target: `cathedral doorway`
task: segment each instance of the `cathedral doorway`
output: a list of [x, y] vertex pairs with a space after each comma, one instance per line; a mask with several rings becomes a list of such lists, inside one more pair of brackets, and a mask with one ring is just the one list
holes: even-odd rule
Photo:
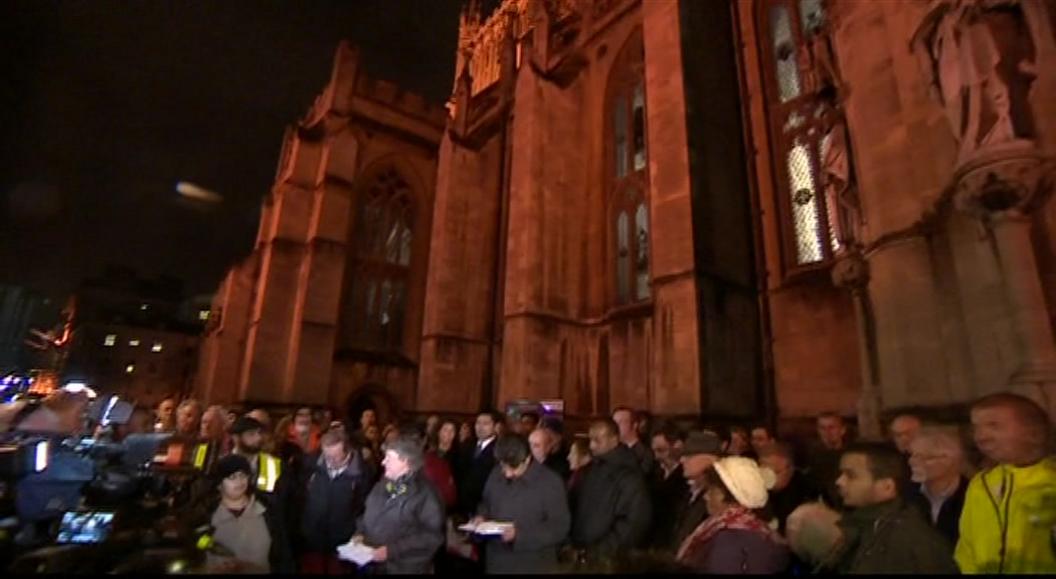
[[400, 413], [400, 407], [394, 398], [382, 384], [373, 383], [363, 385], [352, 393], [347, 400], [346, 407], [348, 423], [352, 429], [358, 429], [360, 416], [364, 410], [370, 409], [374, 410], [379, 428], [383, 428], [387, 424], [398, 420]]

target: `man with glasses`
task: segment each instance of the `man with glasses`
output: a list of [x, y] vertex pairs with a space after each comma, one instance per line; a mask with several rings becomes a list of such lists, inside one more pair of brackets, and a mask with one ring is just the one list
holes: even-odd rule
[[909, 445], [910, 455], [909, 462], [913, 481], [917, 486], [911, 489], [909, 498], [920, 507], [926, 517], [950, 542], [951, 550], [959, 538], [958, 526], [969, 481], [964, 475], [964, 447], [956, 432], [934, 427], [923, 429]]

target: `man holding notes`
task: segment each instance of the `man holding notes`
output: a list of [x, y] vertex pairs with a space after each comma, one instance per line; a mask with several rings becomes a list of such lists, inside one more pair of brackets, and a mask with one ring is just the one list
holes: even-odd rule
[[495, 458], [500, 468], [494, 469], [486, 483], [477, 515], [468, 526], [476, 528], [476, 533], [485, 539], [485, 567], [488, 574], [530, 573], [556, 573], [558, 565], [558, 548], [568, 535], [571, 525], [564, 483], [556, 473], [533, 460], [528, 442], [522, 435], [510, 434], [499, 438], [495, 444]]

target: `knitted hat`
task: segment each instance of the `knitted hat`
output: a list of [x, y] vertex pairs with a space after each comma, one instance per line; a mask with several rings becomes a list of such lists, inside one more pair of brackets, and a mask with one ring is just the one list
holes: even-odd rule
[[240, 416], [235, 421], [230, 428], [229, 432], [232, 434], [237, 435], [254, 430], [263, 430], [264, 427], [262, 423], [252, 417], [246, 416]]
[[766, 505], [768, 497], [768, 489], [772, 487], [774, 483], [772, 473], [764, 473], [754, 460], [743, 457], [733, 456], [721, 459], [714, 464], [715, 470], [738, 503], [749, 509], [759, 509]]
[[243, 472], [248, 476], [252, 476], [252, 472], [250, 464], [246, 458], [240, 455], [231, 454], [220, 459], [215, 466], [212, 474], [217, 484], [232, 475], [238, 472]]

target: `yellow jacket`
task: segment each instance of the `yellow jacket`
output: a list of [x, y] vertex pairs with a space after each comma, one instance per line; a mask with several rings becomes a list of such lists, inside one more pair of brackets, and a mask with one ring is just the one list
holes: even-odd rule
[[973, 478], [968, 488], [960, 522], [960, 538], [955, 549], [955, 560], [963, 573], [1056, 573], [1056, 458], [1050, 457], [1028, 467], [998, 466], [980, 473]]

